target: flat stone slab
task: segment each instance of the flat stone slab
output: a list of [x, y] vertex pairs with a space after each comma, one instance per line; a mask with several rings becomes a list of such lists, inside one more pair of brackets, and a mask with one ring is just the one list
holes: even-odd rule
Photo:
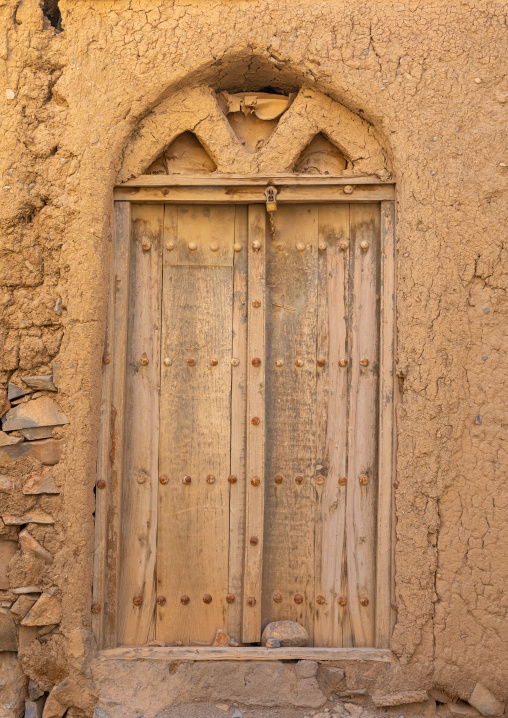
[[21, 377], [22, 381], [33, 390], [37, 390], [50, 391], [56, 392], [57, 389], [53, 382], [53, 378], [50, 374], [49, 376], [31, 376]]
[[16, 460], [30, 456], [32, 458], [39, 460], [42, 464], [51, 466], [57, 464], [60, 460], [62, 455], [64, 444], [64, 439], [42, 439], [44, 440], [30, 442], [26, 441], [13, 446], [0, 447], [0, 466], [4, 466]]
[[17, 651], [17, 644], [15, 623], [9, 610], [7, 609], [0, 608], [0, 651]]
[[280, 642], [281, 647], [302, 647], [307, 646], [309, 638], [307, 630], [302, 625], [297, 622], [291, 621], [276, 621], [268, 624], [264, 629], [261, 640], [262, 645], [266, 645], [269, 640], [274, 639]]
[[31, 477], [24, 485], [22, 490], [24, 495], [53, 494], [59, 494], [60, 492], [55, 482], [52, 468], [45, 466], [41, 473], [33, 473]]
[[381, 695], [372, 694], [372, 699], [376, 707], [385, 707], [403, 705], [428, 701], [428, 695], [426, 691], [405, 691], [403, 692]]
[[53, 398], [46, 396], [40, 396], [40, 397], [14, 407], [9, 410], [4, 416], [2, 420], [2, 427], [3, 431], [11, 431], [34, 427], [63, 425], [69, 423], [66, 416], [58, 404]]
[[2, 515], [2, 519], [6, 525], [21, 525], [29, 523], [50, 524], [54, 524], [54, 518], [41, 509], [36, 508], [31, 511], [19, 515], [7, 514]]
[[1, 447], [5, 446], [16, 445], [23, 441], [23, 437], [12, 436], [0, 430], [0, 445]]
[[468, 702], [484, 716], [501, 716], [504, 712], [505, 705], [502, 701], [498, 700], [490, 690], [481, 683], [477, 683]]
[[8, 383], [8, 392], [7, 397], [9, 401], [17, 399], [26, 395], [32, 393], [32, 390], [28, 388], [18, 386], [12, 383]]
[[20, 625], [29, 626], [44, 626], [52, 624], [58, 624], [61, 619], [61, 602], [56, 596], [52, 596], [48, 594], [42, 594], [29, 612], [22, 621]]
[[23, 436], [26, 440], [38, 440], [42, 439], [51, 438], [55, 426], [48, 426], [46, 427], [33, 427], [25, 429], [21, 429], [20, 431]]

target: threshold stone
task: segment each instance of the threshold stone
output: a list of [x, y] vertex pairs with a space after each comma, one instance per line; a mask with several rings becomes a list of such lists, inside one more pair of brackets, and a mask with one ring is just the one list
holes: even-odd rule
[[262, 635], [261, 643], [266, 646], [268, 640], [274, 639], [280, 642], [281, 647], [302, 647], [307, 646], [309, 638], [307, 630], [302, 625], [297, 622], [296, 621], [277, 621], [269, 623], [265, 628]]

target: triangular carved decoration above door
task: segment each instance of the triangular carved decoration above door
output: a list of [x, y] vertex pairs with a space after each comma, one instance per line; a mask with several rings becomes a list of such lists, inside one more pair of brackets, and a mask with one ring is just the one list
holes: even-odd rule
[[337, 147], [320, 131], [312, 140], [303, 151], [296, 162], [292, 170], [294, 173], [309, 174], [325, 174], [336, 175], [342, 173], [347, 167], [347, 160]]
[[176, 137], [166, 150], [154, 161], [146, 171], [146, 174], [160, 174], [164, 175], [175, 174], [202, 174], [214, 172], [217, 168], [214, 162], [195, 135], [191, 131], [187, 131]]

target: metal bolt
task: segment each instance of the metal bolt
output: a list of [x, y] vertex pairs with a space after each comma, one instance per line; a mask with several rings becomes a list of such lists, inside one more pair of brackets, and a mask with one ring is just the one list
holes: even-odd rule
[[281, 367], [283, 366], [284, 362], [282, 359], [278, 359], [275, 361], [275, 365], [280, 368]]
[[231, 361], [231, 365], [234, 366], [238, 366], [240, 364], [240, 360], [237, 358], [232, 358]]
[[338, 363], [339, 367], [344, 368], [347, 366], [348, 360], [344, 358], [343, 358], [338, 361]]
[[236, 252], [240, 252], [242, 248], [241, 244], [237, 243], [234, 243], [233, 246], [234, 251]]
[[172, 242], [167, 242], [165, 246], [167, 251], [169, 252], [174, 250], [175, 246], [176, 245]]
[[316, 483], [320, 485], [321, 485], [325, 483], [325, 477], [321, 475], [317, 475], [319, 476], [316, 476]]
[[359, 360], [361, 361], [359, 362], [362, 367], [367, 367], [369, 363], [369, 361], [367, 358], [363, 358]]
[[105, 364], [109, 364], [111, 359], [110, 355], [108, 354], [103, 356], [103, 363]]
[[322, 242], [321, 241], [318, 245], [318, 249], [321, 251], [325, 251], [327, 248], [327, 247], [326, 243]]
[[318, 595], [316, 599], [316, 602], [321, 605], [325, 604], [326, 600], [324, 596], [320, 595]]
[[304, 363], [302, 360], [298, 359], [296, 360], [295, 361], [295, 366], [300, 367], [302, 367]]
[[359, 477], [359, 481], [360, 485], [366, 485], [368, 482], [368, 476], [366, 475], [360, 475]]
[[212, 601], [212, 596], [209, 594], [205, 594], [203, 597], [203, 602], [207, 604], [210, 604]]
[[210, 246], [211, 251], [215, 252], [218, 251], [219, 247], [219, 246], [216, 242], [212, 242]]
[[149, 361], [147, 356], [146, 353], [143, 353], [140, 360], [141, 365], [146, 366], [148, 365]]
[[276, 250], [279, 252], [283, 252], [284, 250], [284, 246], [283, 244], [279, 244], [276, 246]]
[[251, 362], [253, 366], [257, 367], [261, 365], [261, 359], [257, 357], [254, 357]]
[[254, 425], [259, 425], [260, 421], [260, 418], [256, 416], [255, 416], [251, 418], [251, 423]]
[[302, 595], [297, 593], [297, 594], [294, 595], [294, 602], [298, 604], [301, 604], [303, 601], [303, 597]]
[[215, 483], [215, 477], [212, 475], [207, 475], [206, 480], [206, 481], [208, 484], [212, 484]]
[[234, 475], [230, 475], [228, 478], [228, 482], [231, 484], [235, 484], [237, 481], [237, 477]]
[[354, 187], [350, 185], [346, 185], [343, 190], [345, 194], [352, 194], [354, 190]]
[[183, 605], [188, 605], [190, 601], [190, 600], [189, 596], [185, 595], [182, 595], [180, 600]]
[[338, 599], [338, 604], [342, 606], [345, 606], [347, 603], [347, 598], [344, 596], [340, 596]]
[[210, 365], [213, 366], [217, 366], [218, 364], [218, 360], [215, 358], [211, 358], [210, 361]]
[[99, 604], [97, 603], [93, 603], [91, 607], [91, 611], [93, 614], [97, 614], [99, 613], [101, 609]]
[[282, 595], [279, 593], [275, 593], [273, 596], [273, 601], [277, 603], [283, 602], [282, 601]]
[[135, 596], [133, 599], [133, 603], [135, 606], [139, 606], [141, 605], [143, 600], [141, 596]]
[[303, 483], [304, 479], [304, 477], [300, 475], [299, 475], [295, 477], [295, 482], [299, 485]]
[[142, 247], [143, 251], [147, 252], [148, 251], [151, 249], [151, 244], [149, 241], [145, 241], [142, 243]]
[[256, 476], [251, 479], [251, 483], [253, 486], [257, 486], [260, 484], [260, 480], [258, 476], [257, 478]]
[[363, 252], [367, 252], [367, 251], [369, 248], [369, 243], [365, 240], [360, 243], [360, 247]]
[[256, 605], [256, 599], [253, 597], [248, 597], [247, 602], [250, 607], [251, 605], [251, 607]]
[[106, 482], [104, 479], [100, 479], [99, 481], [98, 479], [96, 486], [100, 489], [104, 489], [106, 486]]
[[230, 604], [232, 604], [235, 600], [235, 595], [231, 593], [228, 593], [226, 596], [226, 602]]
[[252, 242], [252, 249], [256, 251], [260, 250], [261, 246], [261, 242], [258, 240], [256, 240]]
[[165, 485], [167, 484], [169, 480], [167, 476], [165, 475], [161, 475], [159, 478], [159, 480], [160, 484]]
[[339, 243], [340, 250], [344, 252], [347, 251], [347, 250], [349, 246], [349, 242], [344, 240]]
[[167, 188], [163, 188], [161, 189], [161, 193], [163, 196], [167, 196], [169, 193], [169, 189]]
[[252, 301], [252, 306], [256, 308], [259, 308], [261, 305], [261, 301], [256, 299]]
[[170, 358], [166, 357], [163, 361], [164, 365], [167, 367], [171, 366], [172, 364], [172, 360]]
[[367, 606], [369, 603], [369, 599], [366, 597], [361, 597], [360, 600], [360, 604], [363, 606]]
[[321, 358], [317, 360], [317, 365], [320, 367], [324, 367], [326, 364], [326, 360], [323, 358]]
[[188, 245], [189, 250], [192, 251], [196, 251], [198, 246], [196, 242], [190, 242]]
[[342, 486], [346, 485], [347, 483], [347, 478], [348, 477], [342, 476], [338, 478], [338, 484]]
[[276, 475], [274, 478], [275, 483], [281, 485], [283, 481], [283, 476], [281, 475]]
[[191, 478], [190, 476], [186, 475], [185, 475], [182, 480], [182, 483], [185, 484], [190, 484], [192, 479]]
[[296, 248], [298, 252], [303, 252], [305, 249], [305, 245], [301, 243], [298, 243], [296, 247]]
[[166, 597], [162, 596], [158, 596], [157, 601], [158, 605], [163, 606], [166, 604]]
[[259, 542], [259, 541], [258, 537], [254, 536], [253, 535], [250, 539], [250, 544], [254, 546], [258, 544]]
[[194, 366], [196, 363], [195, 359], [191, 357], [190, 356], [187, 360], [187, 364], [190, 366]]
[[142, 475], [138, 475], [136, 479], [139, 484], [141, 484], [145, 483], [146, 477]]

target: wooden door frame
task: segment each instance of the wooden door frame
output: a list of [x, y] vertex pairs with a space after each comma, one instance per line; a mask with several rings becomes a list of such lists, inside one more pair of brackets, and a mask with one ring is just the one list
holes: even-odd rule
[[[394, 367], [396, 334], [395, 308], [395, 185], [373, 176], [300, 176], [292, 174], [275, 174], [270, 176], [218, 175], [144, 175], [115, 187], [113, 193], [113, 241], [107, 330], [103, 365], [100, 439], [98, 449], [93, 586], [92, 625], [102, 659], [255, 660], [307, 659], [318, 660], [390, 660], [390, 637], [394, 622], [392, 609], [394, 532], [392, 487], [395, 465], [395, 371]], [[264, 204], [266, 200], [264, 191], [271, 184], [278, 189], [277, 201], [281, 203], [380, 203], [381, 220], [380, 365], [379, 388], [379, 440], [376, 573], [376, 648], [283, 648], [272, 650], [261, 647], [221, 648], [207, 647], [117, 647], [118, 579], [120, 566], [119, 543], [121, 520], [124, 400], [125, 394], [127, 323], [129, 300], [128, 284], [130, 255], [131, 203], [230, 204]], [[153, 511], [157, 514], [157, 492], [154, 488]]]

